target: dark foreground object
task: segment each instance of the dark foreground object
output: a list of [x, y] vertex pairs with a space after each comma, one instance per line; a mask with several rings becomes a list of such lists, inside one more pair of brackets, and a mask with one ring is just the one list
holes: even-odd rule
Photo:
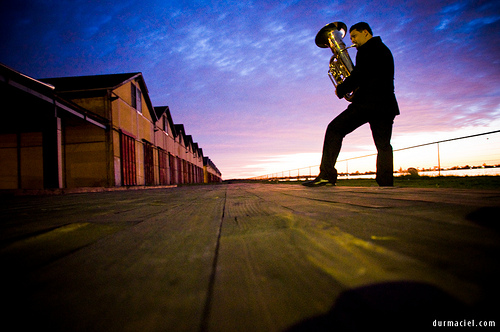
[[231, 184], [225, 185], [48, 196], [3, 197], [0, 230], [1, 289], [3, 308], [1, 316], [3, 326], [14, 326], [11, 330], [90, 331], [302, 331], [432, 330], [434, 321], [492, 321], [499, 318], [500, 236], [499, 231], [500, 191], [443, 189], [326, 187], [315, 188], [293, 185]]

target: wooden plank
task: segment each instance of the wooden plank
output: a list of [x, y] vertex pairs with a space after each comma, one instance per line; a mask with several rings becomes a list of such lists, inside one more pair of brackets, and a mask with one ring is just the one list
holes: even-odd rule
[[308, 262], [307, 253], [295, 245], [297, 234], [292, 228], [296, 221], [289, 211], [262, 200], [251, 192], [234, 186], [228, 188], [225, 213], [220, 244], [218, 265], [209, 325], [209, 331], [279, 331], [304, 318], [327, 311], [331, 305], [331, 301], [340, 291], [339, 285], [326, 273]]
[[[487, 273], [498, 274], [499, 233], [483, 227], [484, 221], [479, 222], [473, 221], [471, 216], [487, 207], [500, 207], [500, 196], [498, 192], [479, 190], [457, 190], [440, 189], [436, 190], [409, 188], [391, 188], [387, 189], [373, 188], [334, 188], [320, 192], [305, 190], [298, 186], [267, 192], [266, 197], [301, 214], [328, 221], [329, 225], [364, 242], [371, 243], [415, 261], [426, 263], [426, 278], [434, 276], [434, 282], [451, 293], [469, 303], [478, 298], [469, 292], [480, 287], [480, 296], [487, 294], [489, 285], [483, 284]], [[349, 202], [345, 204], [311, 201], [311, 195], [315, 198], [321, 197]], [[447, 281], [448, 275], [451, 280], [459, 279], [471, 286], [463, 288], [458, 284]], [[365, 201], [371, 201], [381, 206], [380, 208], [370, 208]], [[293, 194], [293, 200], [279, 198]]]
[[9, 280], [1, 284], [4, 301], [11, 304], [4, 316], [21, 330], [33, 322], [37, 329], [50, 326], [50, 330], [145, 331], [279, 331], [320, 320], [339, 323], [332, 318], [347, 301], [349, 310], [341, 315], [379, 313], [379, 308], [415, 303], [414, 310], [428, 306], [430, 300], [441, 305], [434, 292], [443, 291], [466, 303], [479, 303], [487, 292], [486, 300], [498, 297], [500, 236], [491, 223], [485, 223], [484, 208], [496, 209], [500, 204], [498, 192], [362, 188], [310, 188], [294, 185], [233, 184], [229, 185], [184, 187], [166, 190], [152, 190], [11, 199], [4, 207], [0, 229], [0, 258]]
[[[144, 191], [134, 196], [125, 195], [126, 199], [113, 209], [136, 207], [128, 213], [128, 218], [137, 221], [123, 229], [38, 269], [32, 271], [16, 282], [7, 296], [13, 304], [11, 310], [33, 318], [29, 320], [18, 320], [14, 323], [21, 329], [29, 327], [22, 325], [33, 323], [38, 328], [48, 327], [52, 330], [71, 331], [198, 331], [204, 312], [219, 228], [223, 210], [225, 195], [222, 187], [189, 190], [179, 190], [169, 196], [168, 191]], [[158, 208], [154, 214], [147, 213], [150, 208]], [[114, 198], [120, 197], [120, 193], [115, 193]]]
[[[310, 317], [325, 314], [342, 292], [367, 286], [384, 285], [395, 282], [407, 285], [428, 285], [453, 296], [467, 304], [476, 303], [484, 293], [479, 271], [473, 272], [478, 266], [498, 275], [498, 257], [493, 251], [482, 264], [466, 263], [469, 277], [462, 275], [464, 263], [460, 258], [453, 258], [459, 248], [479, 235], [486, 243], [475, 254], [487, 252], [490, 247], [498, 252], [498, 236], [465, 221], [463, 213], [470, 211], [471, 207], [463, 209], [456, 203], [460, 199], [440, 198], [447, 203], [433, 204], [423, 212], [426, 202], [421, 202], [418, 192], [406, 200], [398, 200], [397, 190], [387, 194], [385, 200], [374, 196], [374, 190], [346, 190], [327, 189], [313, 190], [297, 186], [234, 185], [228, 188], [210, 322], [210, 331], [280, 331]], [[445, 266], [444, 262], [452, 262], [452, 267]], [[471, 236], [460, 233], [466, 229]], [[457, 225], [458, 215], [462, 221]], [[398, 227], [395, 232], [391, 225]], [[450, 217], [450, 222], [442, 223]]]

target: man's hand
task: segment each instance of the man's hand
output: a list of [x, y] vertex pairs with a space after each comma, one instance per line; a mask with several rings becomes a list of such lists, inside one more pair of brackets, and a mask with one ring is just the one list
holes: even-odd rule
[[340, 85], [341, 84], [337, 85], [336, 90], [335, 88], [335, 93], [338, 98], [341, 99], [345, 96], [339, 96], [338, 89], [338, 88]]

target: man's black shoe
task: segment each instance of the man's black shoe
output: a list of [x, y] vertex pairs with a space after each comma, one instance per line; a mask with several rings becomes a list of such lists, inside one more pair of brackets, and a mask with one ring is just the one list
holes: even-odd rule
[[330, 181], [327, 179], [321, 177], [317, 177], [316, 179], [302, 183], [302, 185], [310, 187], [329, 186], [334, 186], [335, 184], [335, 183]]

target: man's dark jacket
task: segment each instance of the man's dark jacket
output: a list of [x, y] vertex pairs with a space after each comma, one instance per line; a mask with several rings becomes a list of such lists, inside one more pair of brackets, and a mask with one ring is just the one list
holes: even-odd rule
[[355, 91], [352, 104], [361, 106], [370, 112], [375, 112], [374, 116], [395, 116], [399, 114], [399, 110], [394, 91], [394, 60], [391, 52], [383, 42], [380, 37], [373, 37], [357, 49], [356, 60], [356, 64], [350, 76], [337, 86], [337, 93], [339, 98], [343, 98], [348, 92]]

